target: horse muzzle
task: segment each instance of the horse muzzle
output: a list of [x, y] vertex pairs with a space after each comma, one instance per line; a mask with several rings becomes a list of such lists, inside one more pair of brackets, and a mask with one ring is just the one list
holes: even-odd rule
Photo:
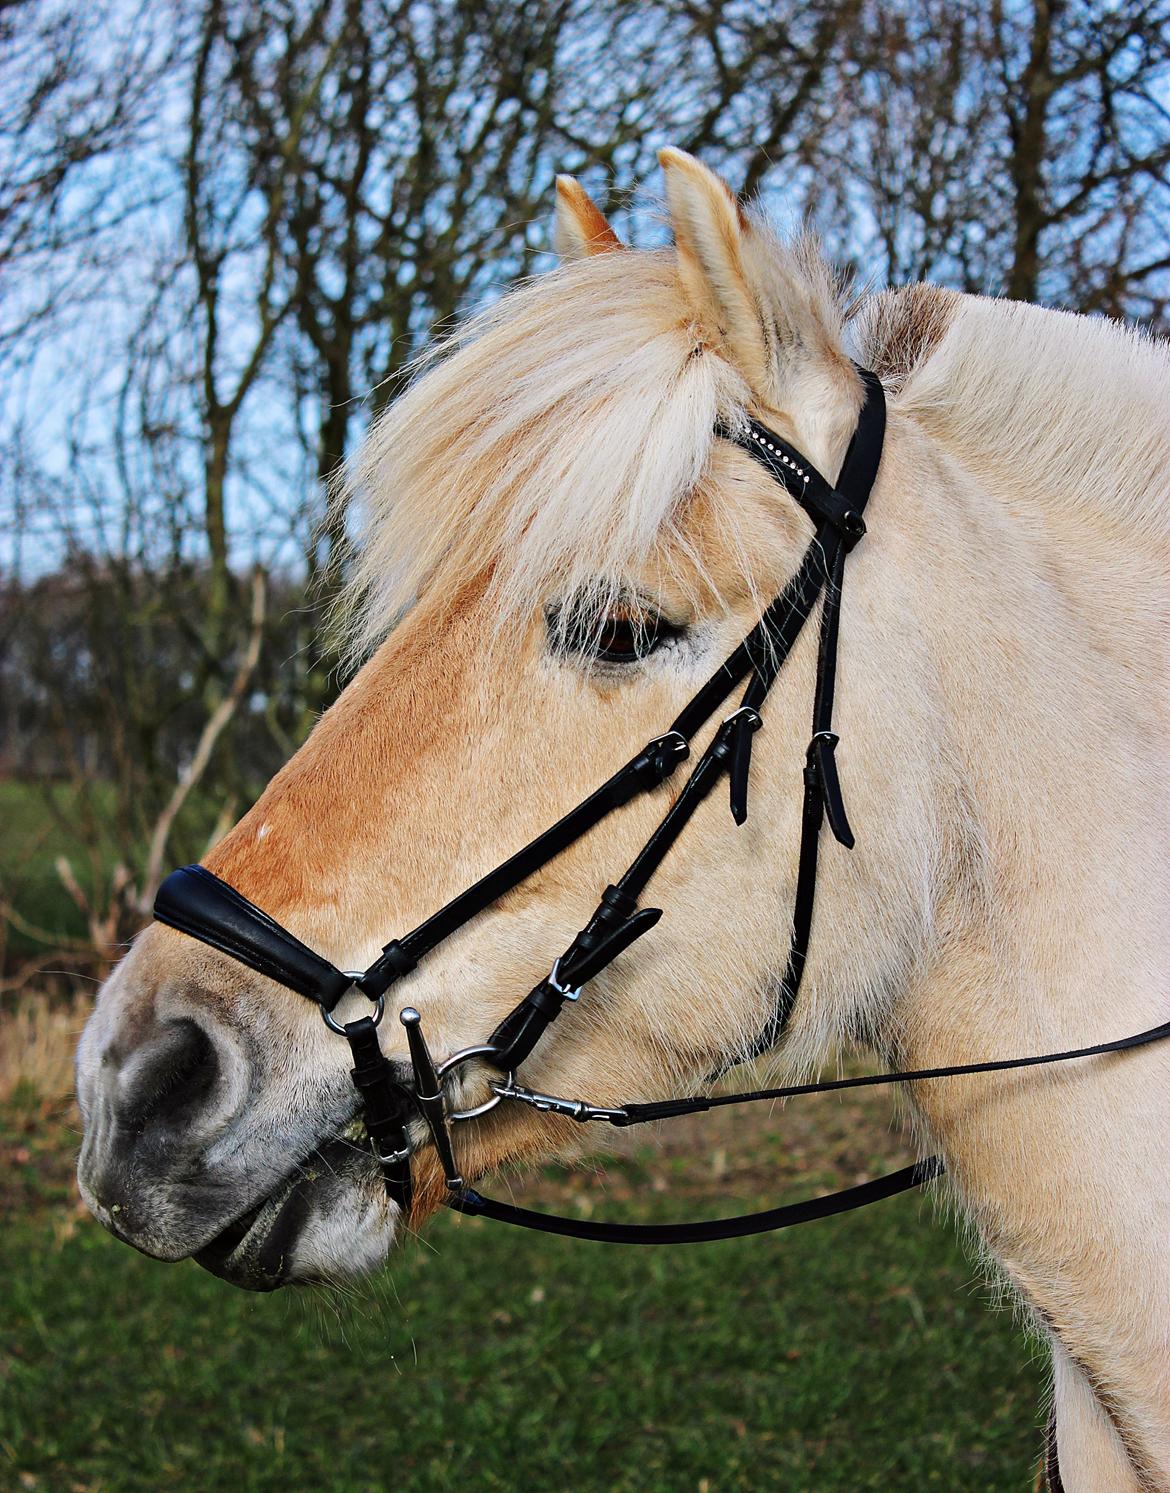
[[146, 989], [127, 1002], [100, 1004], [83, 1037], [78, 1056], [78, 1093], [85, 1127], [77, 1174], [82, 1197], [99, 1222], [117, 1238], [153, 1258], [172, 1263], [190, 1257], [233, 1284], [266, 1291], [293, 1281], [319, 1281], [364, 1272], [386, 1257], [400, 1212], [386, 1200], [379, 1167], [352, 1125], [356, 1100], [342, 1071], [307, 1108], [300, 1093], [278, 1107], [272, 1092], [280, 1090], [247, 1032], [220, 1019], [209, 1001], [187, 997], [160, 1008]]

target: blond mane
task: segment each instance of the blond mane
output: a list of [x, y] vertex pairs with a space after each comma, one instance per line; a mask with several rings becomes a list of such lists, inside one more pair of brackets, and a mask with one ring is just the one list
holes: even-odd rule
[[988, 298], [958, 295], [927, 286], [872, 297], [859, 318], [859, 350], [895, 389], [898, 412], [914, 420], [968, 468], [1025, 497], [1055, 504], [1071, 517], [1092, 521], [1111, 520], [1152, 542], [1170, 537], [1170, 344], [1114, 321]]
[[[443, 612], [472, 584], [488, 584], [499, 621], [527, 614], [551, 593], [591, 595], [602, 612], [633, 567], [674, 552], [702, 570], [685, 537], [685, 506], [702, 481], [717, 417], [733, 418], [750, 400], [740, 376], [708, 347], [680, 292], [675, 255], [666, 251], [596, 255], [526, 283], [471, 320], [424, 359], [409, 389], [385, 411], [340, 480], [334, 500], [357, 520], [348, 584], [337, 610], [352, 658], [366, 656], [416, 602]], [[859, 357], [885, 379], [894, 407], [920, 424], [965, 464], [1078, 509], [1106, 510], [1162, 539], [1170, 533], [1165, 473], [1170, 469], [1170, 357], [1166, 345], [1110, 322], [918, 286], [871, 296], [852, 314], [846, 292], [807, 238], [786, 247], [769, 234], [768, 248], [778, 280], [832, 342], [841, 343], [848, 319]], [[750, 554], [751, 536], [728, 533], [729, 542]]]
[[[352, 654], [367, 654], [410, 605], [446, 609], [470, 585], [487, 576], [500, 619], [526, 614], [555, 588], [563, 594], [588, 592], [602, 609], [633, 565], [672, 550], [699, 564], [686, 542], [682, 517], [706, 467], [716, 417], [732, 418], [750, 399], [744, 383], [724, 359], [711, 355], [680, 291], [675, 254], [669, 251], [598, 255], [516, 288], [442, 344], [422, 365], [411, 387], [381, 417], [343, 478], [337, 501], [359, 514], [349, 585], [340, 605]], [[773, 242], [776, 270], [834, 339], [840, 337], [846, 307], [831, 274], [804, 241], [789, 248]]]

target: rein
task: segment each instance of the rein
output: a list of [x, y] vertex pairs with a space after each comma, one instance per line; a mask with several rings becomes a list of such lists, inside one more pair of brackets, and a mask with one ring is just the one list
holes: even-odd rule
[[[407, 1211], [412, 1197], [410, 1125], [421, 1118], [444, 1172], [448, 1204], [459, 1211], [546, 1232], [608, 1242], [657, 1244], [705, 1241], [771, 1231], [856, 1208], [933, 1179], [945, 1169], [937, 1157], [823, 1197], [738, 1217], [680, 1224], [621, 1225], [543, 1214], [484, 1197], [465, 1183], [456, 1158], [452, 1126], [483, 1115], [505, 1101], [577, 1120], [625, 1127], [730, 1105], [839, 1089], [996, 1071], [1118, 1051], [1170, 1036], [1170, 1023], [1113, 1043], [1041, 1056], [609, 1108], [535, 1092], [514, 1077], [566, 1004], [576, 1002], [585, 986], [660, 921], [662, 910], [638, 902], [679, 835], [725, 773], [734, 823], [746, 822], [752, 746], [768, 693], [814, 608], [821, 604], [812, 726], [805, 760], [802, 824], [788, 959], [774, 1009], [743, 1061], [762, 1054], [778, 1042], [790, 1018], [806, 963], [814, 909], [820, 833], [825, 820], [841, 845], [854, 847], [834, 757], [838, 739], [832, 728], [839, 620], [846, 557], [865, 532], [864, 510], [881, 461], [886, 399], [878, 377], [859, 368], [866, 397], [835, 488], [777, 434], [750, 418], [715, 431], [760, 463], [812, 518], [816, 531], [794, 575], [747, 635], [685, 706], [671, 725], [565, 816], [407, 933], [391, 940], [365, 971], [340, 971], [204, 866], [186, 866], [167, 876], [157, 895], [153, 916], [317, 1003], [329, 1028], [348, 1040], [365, 1127], [390, 1199]], [[675, 800], [625, 872], [606, 889], [590, 918], [540, 982], [508, 1013], [486, 1040], [435, 1063], [426, 1043], [419, 1013], [409, 1006], [400, 1013], [409, 1048], [411, 1073], [405, 1080], [381, 1051], [377, 1032], [390, 988], [452, 934], [627, 803], [659, 788], [690, 755], [692, 740], [746, 678], [740, 705], [722, 720]], [[488, 1101], [462, 1112], [449, 1107], [444, 1080], [473, 1061], [485, 1063], [499, 1072]], [[331, 1013], [352, 992], [373, 1002], [373, 1013], [341, 1025]]]

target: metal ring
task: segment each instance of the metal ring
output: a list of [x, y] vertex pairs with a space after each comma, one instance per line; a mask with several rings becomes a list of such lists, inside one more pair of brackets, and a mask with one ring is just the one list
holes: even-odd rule
[[[331, 1011], [322, 1007], [322, 1015], [324, 1022], [329, 1029], [339, 1035], [348, 1036], [347, 1026], [337, 1022], [333, 1017]], [[385, 998], [384, 994], [377, 997], [372, 1018], [373, 1026], [377, 1027], [381, 1022], [385, 1009]], [[343, 971], [343, 974], [354, 982], [350, 990], [358, 990], [357, 982], [361, 977], [363, 972]], [[346, 991], [342, 998], [352, 992]]]
[[[450, 1072], [464, 1063], [478, 1057], [487, 1057], [496, 1053], [498, 1049], [490, 1044], [481, 1044], [462, 1049], [453, 1054], [436, 1067], [436, 1074], [441, 1080]], [[449, 1112], [446, 1117], [451, 1122], [468, 1120], [488, 1112], [496, 1107], [502, 1096], [493, 1093], [492, 1097], [480, 1105], [469, 1109]]]
[[492, 1044], [480, 1044], [459, 1050], [436, 1065], [436, 1075], [441, 1078], [461, 1064], [474, 1058], [496, 1053], [498, 1049]]
[[[464, 1121], [469, 1120], [484, 1114], [495, 1108], [505, 1096], [501, 1093], [495, 1092], [493, 1087], [492, 1097], [472, 1109], [451, 1112], [446, 1118], [451, 1122]], [[514, 1072], [509, 1071], [504, 1081], [510, 1087], [514, 1081]]]

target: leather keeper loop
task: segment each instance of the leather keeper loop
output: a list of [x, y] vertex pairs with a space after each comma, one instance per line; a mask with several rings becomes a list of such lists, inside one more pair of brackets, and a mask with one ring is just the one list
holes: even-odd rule
[[651, 791], [662, 784], [673, 772], [678, 765], [689, 756], [689, 744], [679, 731], [670, 731], [648, 743], [644, 749], [626, 768], [637, 786], [624, 796], [623, 803], [633, 796], [635, 791]]

